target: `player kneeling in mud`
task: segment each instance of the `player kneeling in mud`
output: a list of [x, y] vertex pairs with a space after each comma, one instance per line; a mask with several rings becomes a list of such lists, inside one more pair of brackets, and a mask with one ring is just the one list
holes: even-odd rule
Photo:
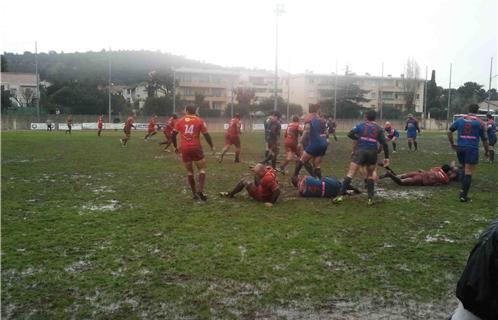
[[380, 177], [381, 179], [388, 177], [392, 179], [397, 184], [401, 186], [432, 186], [445, 185], [452, 181], [458, 181], [462, 171], [457, 167], [454, 161], [449, 164], [444, 164], [444, 165], [432, 168], [426, 171], [422, 170], [413, 171], [399, 175], [396, 175], [390, 168], [386, 168], [386, 173]]
[[[301, 197], [324, 198], [333, 198], [341, 194], [342, 185], [342, 181], [341, 181], [334, 177], [325, 177], [319, 178], [311, 176], [303, 176], [299, 177], [293, 177], [292, 181], [293, 185], [297, 187]], [[352, 195], [361, 193], [358, 189], [350, 185], [349, 185], [346, 192], [346, 195]]]
[[281, 193], [276, 171], [272, 167], [266, 166], [263, 164], [259, 163], [250, 168], [254, 175], [254, 180], [247, 178], [242, 178], [232, 191], [228, 192], [220, 192], [220, 195], [224, 197], [232, 198], [245, 188], [251, 197], [258, 201], [264, 202], [267, 207], [272, 207], [276, 202]]

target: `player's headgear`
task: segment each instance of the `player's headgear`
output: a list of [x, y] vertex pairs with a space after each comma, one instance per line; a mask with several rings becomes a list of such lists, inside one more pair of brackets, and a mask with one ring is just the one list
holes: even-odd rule
[[451, 169], [451, 167], [447, 164], [443, 164], [445, 165], [441, 166], [441, 169], [446, 173], [448, 173]]
[[386, 122], [385, 124], [385, 128], [390, 128], [391, 127], [391, 123], [390, 122]]

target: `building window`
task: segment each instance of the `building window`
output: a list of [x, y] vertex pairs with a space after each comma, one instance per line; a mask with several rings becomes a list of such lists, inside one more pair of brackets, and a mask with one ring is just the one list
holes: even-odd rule
[[385, 100], [393, 100], [394, 98], [394, 93], [392, 92], [382, 92], [382, 99]]

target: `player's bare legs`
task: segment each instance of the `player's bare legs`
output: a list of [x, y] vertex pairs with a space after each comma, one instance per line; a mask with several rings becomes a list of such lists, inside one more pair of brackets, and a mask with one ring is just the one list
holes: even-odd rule
[[222, 163], [224, 155], [225, 155], [228, 150], [230, 146], [229, 144], [225, 144], [223, 148], [219, 158], [218, 157], [218, 162], [221, 163]]
[[321, 162], [322, 158], [320, 155], [319, 157], [315, 157], [313, 160], [314, 169], [313, 170], [313, 176], [318, 178], [320, 179], [322, 178], [321, 171]]
[[193, 164], [190, 160], [190, 162], [185, 162], [184, 165], [187, 171], [187, 180], [192, 192], [193, 197], [194, 199], [198, 199], [199, 198], [197, 194], [196, 185], [194, 174]]
[[235, 158], [234, 162], [239, 163], [240, 161], [240, 156], [241, 150], [240, 146], [236, 146], [235, 154]]
[[207, 198], [203, 193], [204, 188], [206, 179], [206, 164], [204, 159], [203, 159], [199, 161], [196, 161], [196, 166], [198, 170], [199, 174], [198, 173], [199, 189], [197, 193], [196, 193], [199, 198], [203, 201], [207, 201]]
[[346, 176], [343, 181], [340, 193], [341, 194], [332, 201], [335, 203], [339, 203], [343, 201], [342, 195], [345, 195], [350, 187], [352, 180], [352, 179], [356, 173], [361, 167], [361, 166], [353, 162], [351, 162], [347, 173]]
[[223, 196], [230, 197], [230, 198], [234, 197], [234, 195], [240, 192], [245, 189], [248, 189], [249, 187], [253, 182], [251, 181], [247, 178], [242, 178], [237, 184], [230, 192], [224, 193], [225, 192], [219, 193]]

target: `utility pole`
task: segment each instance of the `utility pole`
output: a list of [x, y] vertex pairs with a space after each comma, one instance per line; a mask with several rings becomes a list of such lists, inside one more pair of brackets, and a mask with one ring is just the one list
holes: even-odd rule
[[336, 121], [337, 109], [337, 89], [338, 71], [338, 62], [336, 58], [335, 66], [335, 70], [334, 85], [334, 111], [333, 115], [334, 121]]
[[428, 70], [428, 66], [426, 66], [425, 80], [424, 87], [424, 93], [423, 110], [424, 128], [424, 130], [426, 126], [426, 122], [427, 104], [427, 86]]
[[487, 110], [488, 114], [490, 112], [490, 108], [491, 92], [492, 78], [493, 78], [492, 74], [493, 68], [493, 57], [491, 57], [490, 68], [489, 86], [488, 91], [488, 95]]
[[384, 68], [384, 62], [382, 62], [381, 69], [381, 77], [379, 89], [379, 108], [380, 120], [384, 119], [383, 118], [383, 110], [382, 89], [383, 84]]
[[450, 62], [450, 72], [449, 81], [448, 98], [447, 113], [447, 117], [446, 130], [448, 130], [449, 122], [450, 111], [451, 95], [451, 89], [452, 71], [452, 65]]
[[277, 111], [278, 103], [278, 17], [284, 13], [284, 8], [283, 4], [277, 4], [275, 10], [274, 10], [276, 21], [275, 53], [275, 65], [274, 86], [274, 111]]
[[[287, 111], [286, 118], [288, 123], [291, 121], [289, 120], [290, 104], [290, 72], [289, 70], [287, 82]], [[290, 68], [288, 69], [290, 70]]]
[[176, 71], [173, 67], [173, 113], [176, 113]]
[[[39, 81], [38, 67], [37, 48], [37, 43], [35, 40], [35, 63], [36, 83], [36, 88], [37, 86], [36, 93], [36, 104], [37, 118], [38, 124], [40, 121], [40, 109], [39, 102], [40, 98]], [[489, 109], [489, 105], [488, 103], [488, 107]]]
[[111, 112], [112, 114], [111, 107], [111, 87], [112, 83], [111, 82], [112, 76], [111, 57], [111, 50], [109, 47], [108, 66], [108, 88], [109, 86], [108, 93], [108, 122], [111, 123], [112, 123], [111, 118]]
[[231, 118], [235, 117], [234, 116], [234, 75], [232, 75], [231, 92]]

